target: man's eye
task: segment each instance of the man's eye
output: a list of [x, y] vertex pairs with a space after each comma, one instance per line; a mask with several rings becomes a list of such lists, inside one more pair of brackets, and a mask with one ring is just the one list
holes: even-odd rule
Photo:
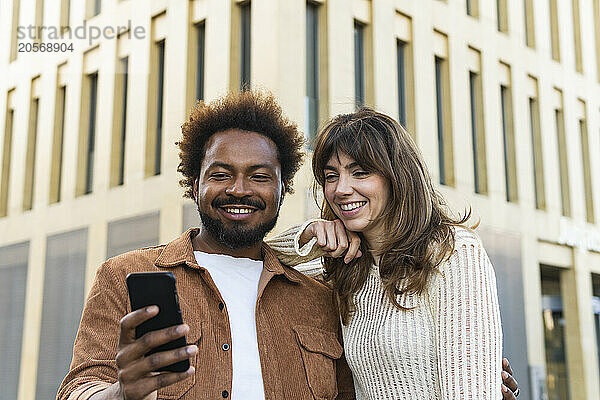
[[260, 174], [256, 174], [251, 177], [255, 180], [263, 182], [266, 181], [270, 180], [271, 177], [268, 175]]
[[224, 180], [228, 178], [228, 175], [224, 173], [214, 173], [210, 175], [210, 177], [211, 179], [221, 181], [219, 180]]

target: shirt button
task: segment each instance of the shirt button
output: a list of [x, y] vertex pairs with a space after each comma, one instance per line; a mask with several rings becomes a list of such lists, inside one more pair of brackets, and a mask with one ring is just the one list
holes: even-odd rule
[[224, 351], [228, 351], [230, 349], [230, 345], [228, 343], [224, 343], [222, 346], [222, 350]]
[[219, 310], [223, 310], [224, 309], [224, 305], [221, 301], [218, 305]]
[[229, 394], [228, 391], [224, 391], [223, 390], [222, 395], [223, 398], [227, 398]]

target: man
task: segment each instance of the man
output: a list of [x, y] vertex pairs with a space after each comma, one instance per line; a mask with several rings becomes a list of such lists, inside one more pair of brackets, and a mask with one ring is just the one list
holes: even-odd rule
[[[128, 399], [310, 399], [355, 399], [352, 377], [343, 355], [338, 317], [331, 290], [324, 285], [280, 263], [270, 248], [263, 243], [264, 235], [274, 227], [285, 193], [291, 191], [292, 180], [302, 161], [303, 140], [295, 125], [282, 117], [280, 108], [272, 97], [250, 92], [231, 94], [210, 104], [196, 107], [183, 127], [183, 140], [179, 142], [181, 162], [178, 169], [184, 176], [181, 185], [186, 188], [186, 196], [195, 199], [202, 222], [202, 229], [191, 229], [169, 244], [129, 252], [108, 260], [99, 269], [86, 303], [75, 344], [71, 369], [59, 389], [57, 399]], [[169, 271], [175, 274], [184, 325], [151, 332], [136, 340], [135, 327], [157, 314], [156, 306], [131, 312], [125, 282], [128, 272]], [[184, 335], [189, 345], [184, 348], [144, 356], [149, 350]], [[191, 368], [183, 373], [151, 373], [154, 369], [188, 358]]]

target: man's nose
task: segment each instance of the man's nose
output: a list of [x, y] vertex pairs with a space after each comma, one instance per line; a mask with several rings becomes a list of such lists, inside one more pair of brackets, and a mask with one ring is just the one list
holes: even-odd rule
[[243, 177], [237, 177], [230, 186], [226, 188], [225, 193], [232, 196], [239, 197], [249, 196], [253, 194], [248, 184]]

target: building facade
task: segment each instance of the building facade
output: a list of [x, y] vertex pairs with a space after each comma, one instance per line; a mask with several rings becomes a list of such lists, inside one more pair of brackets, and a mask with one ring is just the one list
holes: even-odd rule
[[[496, 270], [505, 338], [504, 353], [510, 358], [525, 399], [600, 399], [600, 158], [600, 79], [600, 0], [82, 0], [9, 0], [0, 2], [0, 192], [0, 383], [3, 398], [23, 400], [52, 398], [70, 363], [71, 351], [84, 300], [99, 265], [109, 257], [134, 248], [168, 242], [199, 221], [192, 203], [183, 199], [177, 171], [180, 128], [197, 99], [210, 100], [245, 86], [273, 91], [288, 117], [300, 125], [310, 140], [328, 118], [366, 104], [394, 117], [409, 129], [423, 153], [438, 189], [457, 212], [471, 206], [478, 229]], [[295, 194], [286, 197], [275, 232], [319, 213], [311, 193], [312, 175], [307, 161], [295, 179]]]

